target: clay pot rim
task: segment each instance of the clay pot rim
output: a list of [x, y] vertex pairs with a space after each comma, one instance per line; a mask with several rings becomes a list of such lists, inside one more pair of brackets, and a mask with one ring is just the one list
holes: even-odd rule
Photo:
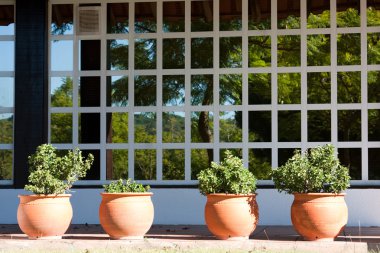
[[19, 197], [17, 198], [63, 198], [70, 197], [73, 195], [71, 194], [46, 194], [48, 195], [40, 194], [31, 194], [29, 195], [25, 194], [21, 194], [17, 196]]
[[259, 194], [255, 193], [247, 194], [242, 194], [226, 193], [208, 193], [210, 194], [206, 194], [206, 196], [221, 196], [236, 197], [243, 197], [252, 196], [256, 196]]
[[306, 196], [344, 196], [347, 194], [345, 193], [326, 193], [320, 192], [322, 193], [293, 193], [293, 195], [298, 196], [303, 196], [301, 195]]
[[103, 196], [118, 196], [122, 197], [129, 196], [152, 196], [153, 194], [153, 192], [131, 192], [117, 193], [113, 193], [101, 192], [100, 194]]

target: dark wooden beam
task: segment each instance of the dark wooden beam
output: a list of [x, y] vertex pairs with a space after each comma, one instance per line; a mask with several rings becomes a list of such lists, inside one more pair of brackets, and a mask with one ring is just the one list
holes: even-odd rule
[[16, 14], [17, 20], [16, 31], [15, 54], [15, 114], [14, 137], [14, 184], [15, 188], [23, 188], [27, 182], [28, 172], [27, 157], [34, 152], [37, 146], [47, 141], [48, 92], [47, 47], [47, 0], [16, 0]]

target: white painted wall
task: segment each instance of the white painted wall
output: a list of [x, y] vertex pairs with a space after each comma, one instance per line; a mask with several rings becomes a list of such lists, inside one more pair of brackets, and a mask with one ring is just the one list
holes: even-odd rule
[[[153, 198], [155, 209], [155, 215], [154, 224], [204, 224], [203, 211], [206, 199], [204, 196], [200, 195], [198, 189], [151, 189], [154, 193]], [[346, 201], [349, 209], [349, 226], [380, 226], [380, 189], [355, 189], [347, 191]], [[290, 216], [290, 206], [293, 199], [292, 195], [281, 194], [273, 189], [259, 189], [257, 198], [259, 207], [259, 225], [291, 225]], [[103, 189], [76, 189], [71, 199], [74, 211], [72, 224], [95, 224], [99, 223], [98, 216], [98, 208], [101, 200], [100, 193]], [[0, 199], [2, 204], [0, 207], [0, 224], [17, 224], [17, 218], [18, 194], [26, 194], [24, 190], [2, 189], [0, 192]]]

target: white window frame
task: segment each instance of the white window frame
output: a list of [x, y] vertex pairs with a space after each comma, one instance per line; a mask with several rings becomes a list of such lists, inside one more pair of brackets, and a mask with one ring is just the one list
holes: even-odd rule
[[[14, 180], [14, 122], [13, 124], [13, 142], [9, 144], [1, 144], [0, 142], [0, 150], [8, 150], [12, 151], [12, 180], [0, 180], [0, 185], [12, 185]], [[0, 71], [0, 77], [14, 78], [13, 79], [13, 83], [14, 89], [12, 90], [15, 90], [15, 84], [14, 80], [15, 76], [15, 72], [14, 70], [12, 71]], [[0, 35], [0, 41], [4, 41], [13, 42], [15, 43], [15, 35]], [[15, 117], [14, 112], [15, 112], [14, 108], [14, 104], [13, 103], [13, 107], [0, 107], [0, 114], [5, 113], [12, 113]], [[14, 14], [16, 13], [15, 2], [14, 0], [4, 0], [0, 1], [0, 5], [13, 5], [14, 7]], [[14, 22], [16, 26], [16, 15], [14, 15]], [[14, 99], [14, 95], [13, 93], [13, 97]]]
[[[336, 0], [330, 0], [330, 28], [307, 29], [307, 10], [306, 1], [300, 0], [301, 12], [301, 29], [277, 29], [277, 0], [271, 0], [271, 30], [248, 30], [248, 0], [242, 0], [242, 31], [219, 31], [219, 1], [213, 1], [214, 14], [213, 21], [213, 32], [191, 32], [191, 1], [185, 0], [185, 32], [175, 33], [162, 33], [162, 15], [163, 2], [182, 0], [110, 0], [106, 2], [99, 0], [50, 0], [49, 5], [49, 25], [51, 20], [51, 4], [74, 4], [74, 28], [77, 18], [77, 9], [80, 3], [88, 3], [101, 4], [101, 35], [76, 35], [75, 30], [73, 35], [49, 35], [49, 53], [52, 40], [69, 40], [74, 41], [73, 71], [51, 71], [49, 58], [49, 83], [52, 77], [73, 76], [73, 108], [51, 108], [49, 99], [49, 130], [51, 113], [73, 113], [73, 144], [53, 144], [60, 149], [69, 149], [75, 147], [83, 149], [100, 149], [100, 180], [89, 180], [77, 182], [81, 185], [98, 185], [109, 182], [106, 178], [106, 149], [128, 149], [129, 163], [128, 176], [134, 178], [134, 149], [156, 149], [156, 180], [141, 180], [140, 182], [153, 185], [197, 185], [197, 180], [191, 180], [191, 149], [213, 149], [215, 162], [220, 160], [219, 149], [236, 148], [242, 149], [244, 165], [248, 167], [249, 149], [272, 148], [272, 167], [278, 167], [278, 148], [300, 148], [304, 150], [326, 142], [307, 142], [307, 110], [331, 110], [331, 143], [337, 148], [362, 148], [362, 180], [352, 180], [351, 185], [380, 185], [380, 180], [368, 180], [368, 148], [380, 148], [380, 142], [368, 142], [368, 109], [380, 109], [380, 103], [367, 103], [367, 72], [375, 70], [380, 72], [380, 65], [367, 65], [367, 32], [379, 32], [379, 27], [367, 27], [366, 0], [361, 0], [361, 27], [349, 28], [336, 28]], [[214, 115], [214, 128], [213, 143], [191, 143], [190, 125], [191, 121], [191, 112], [205, 110], [205, 106], [192, 106], [190, 102], [191, 76], [197, 74], [212, 74], [214, 79], [213, 102], [208, 108]], [[361, 104], [337, 104], [337, 73], [342, 71], [361, 71]], [[361, 34], [361, 65], [337, 66], [337, 34], [356, 33]], [[308, 72], [331, 72], [331, 104], [307, 104], [307, 76]], [[278, 35], [299, 35], [301, 40], [301, 67], [277, 67], [277, 39]], [[338, 111], [342, 109], [361, 109], [361, 142], [338, 142]], [[331, 47], [331, 66], [307, 66], [307, 38], [308, 34], [329, 34]], [[277, 103], [277, 73], [301, 73], [301, 104], [291, 104], [283, 105]], [[271, 73], [272, 105], [248, 105], [248, 75], [252, 73]], [[301, 142], [278, 142], [277, 112], [281, 110], [299, 110], [301, 114]], [[242, 143], [230, 143], [220, 142], [219, 137], [219, 116], [219, 111], [243, 111]], [[248, 111], [272, 111], [272, 142], [249, 142], [248, 133]], [[242, 74], [243, 94], [242, 105], [219, 105], [219, 74]], [[242, 68], [219, 69], [219, 37], [242, 37]], [[257, 68], [248, 67], [248, 36], [271, 36], [271, 67]], [[185, 74], [185, 105], [180, 107], [172, 106], [162, 107], [162, 75], [181, 75]], [[157, 2], [157, 33], [134, 34], [134, 6], [135, 2]], [[185, 68], [177, 70], [162, 69], [162, 38], [185, 38]], [[175, 111], [185, 112], [185, 143], [162, 143], [162, 112], [172, 112]], [[134, 40], [138, 38], [157, 39], [157, 68], [153, 70], [134, 70]], [[155, 75], [157, 79], [157, 106], [140, 107], [134, 106], [134, 79], [135, 75]], [[126, 39], [129, 43], [129, 70], [121, 71], [106, 70], [106, 43], [107, 39]], [[134, 143], [134, 112], [157, 112], [157, 126], [156, 143], [150, 144]], [[101, 76], [101, 99], [99, 108], [78, 107], [78, 84], [79, 76]], [[106, 34], [107, 3], [129, 2], [129, 34]], [[106, 114], [112, 112], [127, 112], [129, 117], [129, 135], [127, 144], [106, 143]], [[164, 149], [183, 149], [185, 153], [185, 180], [162, 180], [162, 158]], [[191, 69], [191, 38], [213, 37], [213, 57], [214, 69]], [[106, 76], [129, 76], [128, 107], [106, 107]], [[101, 71], [79, 71], [79, 40], [94, 39], [101, 41]], [[100, 144], [78, 144], [78, 113], [91, 113], [100, 112]], [[260, 180], [259, 185], [272, 185], [272, 180]]]

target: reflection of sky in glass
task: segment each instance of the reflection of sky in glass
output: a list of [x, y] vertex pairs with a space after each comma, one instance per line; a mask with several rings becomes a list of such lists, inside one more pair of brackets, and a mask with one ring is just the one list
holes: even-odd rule
[[0, 71], [14, 71], [14, 42], [12, 41], [0, 41], [0, 50], [1, 54], [0, 67]]
[[0, 24], [0, 35], [14, 35], [14, 23], [11, 24], [7, 25], [9, 26], [1, 26]]
[[[110, 50], [120, 49], [121, 48], [125, 48], [123, 49], [128, 55], [128, 47], [129, 43], [128, 40], [113, 40], [111, 44], [110, 45]], [[123, 70], [128, 68], [128, 66], [125, 66], [121, 67], [120, 65], [116, 67], [116, 66], [112, 64], [113, 63], [118, 60], [117, 59], [123, 55], [116, 55], [116, 59], [115, 59], [111, 55], [109, 60], [111, 61], [111, 66], [110, 70]], [[120, 62], [120, 58], [118, 61]], [[128, 59], [126, 59], [127, 61], [128, 63]], [[118, 52], [120, 52], [119, 50]]]
[[3, 77], [5, 78], [0, 78], [0, 107], [13, 107], [14, 103], [14, 79], [10, 77]]
[[56, 24], [54, 23], [52, 23], [51, 26], [52, 35], [72, 35], [73, 33], [74, 28], [73, 24], [67, 23], [65, 23], [64, 27], [66, 28], [62, 29], [63, 33], [52, 32], [56, 29]]
[[51, 48], [51, 70], [54, 71], [72, 71], [73, 69], [73, 42], [71, 41], [52, 41]]
[[235, 118], [236, 112], [234, 111], [223, 111], [225, 112], [221, 112], [220, 115], [220, 119], [227, 120], [235, 120]]
[[51, 80], [51, 92], [50, 90], [51, 95], [53, 95], [59, 87], [60, 88], [63, 84], [63, 78], [65, 77], [52, 77]]

